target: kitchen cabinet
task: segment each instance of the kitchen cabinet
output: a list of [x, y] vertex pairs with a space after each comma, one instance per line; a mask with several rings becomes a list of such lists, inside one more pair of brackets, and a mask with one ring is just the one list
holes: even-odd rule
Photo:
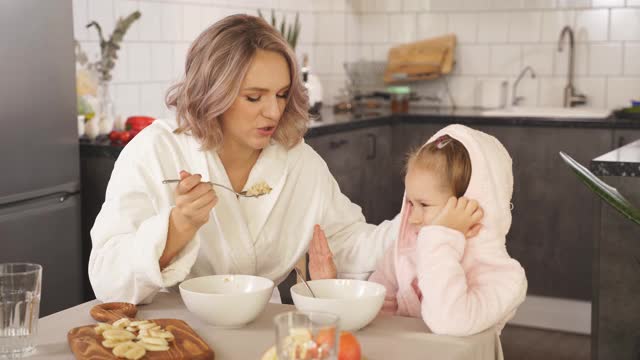
[[388, 204], [390, 198], [391, 176], [390, 172], [392, 157], [391, 125], [342, 132], [307, 138], [306, 142], [323, 158], [343, 193], [354, 203], [360, 206], [368, 222], [377, 224], [385, 220], [393, 218], [395, 214]]
[[[599, 238], [594, 266], [596, 290], [594, 294], [592, 313], [592, 359], [640, 359], [640, 339], [638, 328], [640, 321], [640, 313], [638, 309], [638, 298], [640, 298], [640, 282], [637, 275], [640, 262], [640, 249], [638, 242], [640, 235], [640, 227], [623, 216], [602, 200], [597, 202], [601, 209]], [[602, 180], [609, 185], [614, 187], [633, 204], [640, 205], [640, 177], [624, 176], [603, 176]]]
[[530, 294], [553, 297], [587, 300], [592, 299], [591, 283], [593, 247], [597, 237], [594, 225], [598, 212], [599, 202], [587, 188], [583, 186], [557, 154], [564, 151], [582, 164], [589, 164], [590, 160], [607, 151], [611, 145], [611, 130], [606, 129], [497, 126], [480, 125], [474, 127], [498, 138], [508, 150], [513, 160], [514, 184], [512, 224], [507, 240], [507, 248], [511, 256], [520, 261], [527, 272]]
[[[107, 185], [116, 160], [116, 156], [110, 156], [103, 154], [96, 154], [95, 151], [81, 151], [81, 156], [80, 167], [82, 190], [81, 188], [82, 209], [83, 213], [81, 223], [83, 269], [88, 269], [88, 261], [92, 246], [90, 234], [90, 231], [101, 208], [104, 202]], [[90, 284], [87, 271], [83, 271], [83, 280], [85, 287], [84, 300], [90, 300], [95, 298], [92, 288]]]
[[613, 129], [612, 145], [611, 150], [617, 149], [632, 142], [640, 139], [640, 129]]
[[446, 125], [444, 124], [424, 122], [425, 123], [415, 124], [411, 123], [393, 127], [392, 134], [392, 160], [391, 164], [392, 174], [390, 196], [389, 206], [394, 209], [396, 214], [400, 212], [402, 204], [402, 198], [404, 194], [404, 178], [405, 172], [404, 170], [407, 156], [409, 152], [419, 147], [439, 130]]

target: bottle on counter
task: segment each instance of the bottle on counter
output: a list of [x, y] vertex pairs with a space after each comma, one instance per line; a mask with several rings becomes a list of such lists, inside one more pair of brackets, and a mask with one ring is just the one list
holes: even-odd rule
[[410, 90], [409, 86], [394, 86], [386, 88], [391, 98], [391, 113], [407, 113], [409, 109], [409, 104]]

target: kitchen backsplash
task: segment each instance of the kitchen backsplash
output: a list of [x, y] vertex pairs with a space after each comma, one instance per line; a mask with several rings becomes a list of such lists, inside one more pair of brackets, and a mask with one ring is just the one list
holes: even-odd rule
[[525, 97], [524, 104], [531, 106], [561, 106], [563, 89], [566, 83], [568, 47], [562, 52], [557, 52], [558, 38], [563, 25], [571, 25], [576, 35], [575, 66], [577, 91], [587, 95], [589, 107], [617, 107], [627, 105], [630, 98], [640, 98], [640, 34], [640, 0], [345, 0], [74, 0], [75, 35], [87, 52], [97, 54], [98, 46], [96, 33], [83, 27], [91, 20], [98, 20], [109, 34], [117, 18], [138, 9], [143, 15], [126, 36], [114, 74], [113, 88], [118, 112], [127, 115], [144, 113], [156, 116], [166, 116], [171, 113], [164, 107], [164, 94], [169, 85], [180, 77], [189, 43], [206, 27], [227, 15], [240, 12], [255, 14], [258, 7], [268, 14], [273, 7], [279, 18], [293, 19], [296, 12], [300, 13], [302, 29], [297, 52], [299, 59], [304, 52], [310, 55], [312, 71], [318, 74], [324, 89], [324, 102], [332, 104], [345, 86], [346, 76], [342, 63], [360, 61], [385, 61], [389, 48], [394, 45], [454, 32], [458, 38], [455, 71], [445, 79], [412, 84], [421, 95], [441, 98], [444, 105], [451, 103], [445, 91], [447, 85], [456, 104], [460, 106], [478, 106], [480, 101], [479, 90], [485, 80], [498, 83], [502, 80], [513, 81], [523, 67], [530, 65], [538, 75], [536, 79], [524, 78], [520, 84], [518, 94]]
[[[362, 0], [355, 4], [362, 35], [358, 42], [362, 56], [382, 60], [386, 49], [395, 44], [454, 32], [458, 38], [455, 72], [446, 80], [457, 105], [468, 106], [479, 105], [478, 91], [483, 81], [489, 79], [514, 81], [521, 69], [529, 64], [538, 75], [536, 79], [526, 77], [520, 82], [518, 94], [525, 97], [523, 104], [530, 106], [562, 106], [563, 90], [567, 81], [568, 47], [565, 39], [564, 50], [558, 53], [558, 40], [562, 27], [569, 25], [574, 29], [576, 40], [575, 55], [576, 91], [587, 95], [589, 107], [611, 108], [629, 105], [630, 98], [640, 98], [640, 33], [640, 0], [545, 0], [438, 0], [370, 1]], [[444, 80], [417, 84], [418, 91], [424, 94], [434, 94], [448, 102], [444, 92]]]
[[73, 0], [75, 37], [90, 56], [98, 57], [99, 48], [95, 29], [86, 29], [85, 25], [93, 19], [101, 23], [106, 34], [110, 34], [118, 17], [125, 16], [138, 9], [142, 15], [125, 36], [122, 48], [118, 53], [119, 58], [116, 63], [112, 88], [117, 113], [127, 116], [135, 114], [144, 114], [158, 117], [172, 115], [164, 104], [164, 97], [167, 89], [174, 82], [179, 79], [184, 70], [184, 63], [189, 45], [199, 33], [210, 25], [228, 15], [236, 13], [258, 14], [256, 9], [261, 8], [269, 20], [272, 7], [275, 11], [279, 22], [283, 15], [293, 22], [296, 11], [300, 13], [301, 31], [298, 45], [296, 51], [300, 60], [303, 53], [312, 54], [314, 38], [314, 19], [311, 0], [224, 0], [220, 1], [204, 0], [152, 0], [148, 1], [132, 0]]

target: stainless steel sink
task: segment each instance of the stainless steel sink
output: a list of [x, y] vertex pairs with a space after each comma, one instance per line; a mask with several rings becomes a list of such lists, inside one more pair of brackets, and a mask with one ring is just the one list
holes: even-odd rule
[[482, 116], [503, 117], [525, 117], [548, 118], [559, 118], [602, 119], [609, 117], [611, 110], [605, 109], [577, 108], [561, 108], [539, 107], [535, 108], [531, 107], [511, 107], [511, 108], [482, 111]]

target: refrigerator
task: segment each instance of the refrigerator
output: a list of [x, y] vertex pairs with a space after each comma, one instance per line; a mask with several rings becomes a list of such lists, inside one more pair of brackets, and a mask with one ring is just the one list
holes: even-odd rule
[[83, 290], [82, 246], [80, 232], [80, 197], [79, 154], [76, 109], [72, 0], [0, 0], [0, 262], [31, 262], [43, 265], [43, 277], [41, 301], [41, 316], [65, 309], [83, 301]]

